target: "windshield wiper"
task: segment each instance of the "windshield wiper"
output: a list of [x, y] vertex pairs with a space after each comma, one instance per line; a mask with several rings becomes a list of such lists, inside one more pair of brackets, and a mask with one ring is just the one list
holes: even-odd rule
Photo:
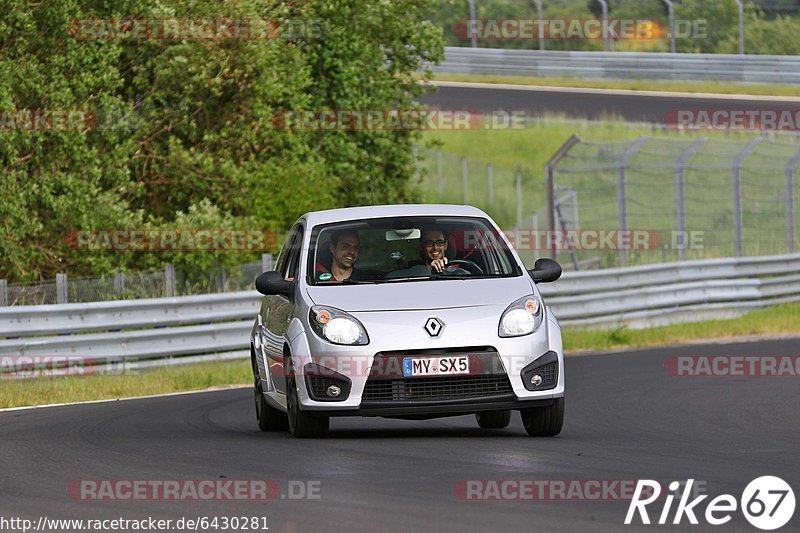
[[375, 281], [360, 280], [356, 280], [349, 278], [343, 280], [339, 283], [344, 284], [368, 284], [375, 283]]
[[411, 277], [407, 277], [389, 278], [380, 279], [375, 281], [375, 283], [384, 283], [404, 281], [411, 281], [428, 280], [434, 278], [431, 276], [415, 276]]

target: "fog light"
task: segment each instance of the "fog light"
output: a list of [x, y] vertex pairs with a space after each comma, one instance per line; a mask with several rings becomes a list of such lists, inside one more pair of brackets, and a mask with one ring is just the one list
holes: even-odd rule
[[530, 383], [535, 387], [536, 387], [540, 386], [543, 381], [543, 380], [542, 376], [538, 374], [534, 374], [531, 378]]
[[332, 398], [338, 397], [341, 393], [341, 388], [337, 385], [333, 384], [335, 385], [331, 385], [327, 388], [326, 393], [329, 397], [334, 397]]

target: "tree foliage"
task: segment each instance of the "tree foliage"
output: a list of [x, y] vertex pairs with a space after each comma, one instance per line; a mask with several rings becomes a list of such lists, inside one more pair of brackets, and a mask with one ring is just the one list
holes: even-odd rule
[[[83, 110], [91, 120], [77, 131], [31, 130], [6, 122], [0, 129], [0, 164], [3, 170], [0, 205], [0, 277], [16, 281], [49, 278], [61, 270], [74, 275], [143, 267], [172, 260], [201, 264], [207, 259], [198, 255], [105, 253], [71, 249], [67, 237], [73, 230], [172, 228], [190, 219], [277, 232], [285, 229], [305, 210], [370, 203], [415, 201], [411, 147], [418, 133], [403, 131], [298, 131], [276, 127], [273, 118], [284, 111], [336, 109], [365, 110], [407, 109], [416, 107], [417, 73], [424, 61], [440, 61], [442, 54], [441, 31], [422, 17], [430, 0], [353, 0], [288, 2], [199, 0], [190, 4], [149, 0], [15, 2], [2, 0], [3, 17], [0, 21], [0, 113], [7, 111], [6, 120], [22, 110]], [[314, 28], [313, 32], [294, 31], [262, 39], [124, 39], [75, 37], [75, 22], [86, 19], [271, 19], [281, 28]], [[244, 259], [231, 254], [225, 261]]]

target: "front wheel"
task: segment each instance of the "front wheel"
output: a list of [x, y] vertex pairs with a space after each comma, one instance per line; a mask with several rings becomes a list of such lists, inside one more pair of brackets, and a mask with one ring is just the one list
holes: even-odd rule
[[551, 437], [559, 434], [563, 428], [564, 414], [564, 397], [554, 399], [553, 403], [549, 406], [529, 408], [520, 410], [521, 418], [528, 435], [533, 436]]
[[287, 392], [287, 406], [289, 425], [289, 429], [292, 435], [297, 438], [319, 438], [324, 437], [328, 434], [330, 418], [325, 416], [315, 417], [301, 410], [298, 399], [296, 382], [292, 372], [287, 378], [286, 388]]
[[254, 389], [256, 417], [259, 429], [262, 431], [284, 431], [288, 429], [288, 419], [286, 414], [271, 406], [266, 400], [264, 396], [260, 376], [257, 365], [254, 370]]
[[476, 419], [480, 427], [484, 429], [500, 429], [505, 428], [510, 424], [511, 416], [511, 410], [497, 410], [495, 411], [485, 411], [476, 413]]

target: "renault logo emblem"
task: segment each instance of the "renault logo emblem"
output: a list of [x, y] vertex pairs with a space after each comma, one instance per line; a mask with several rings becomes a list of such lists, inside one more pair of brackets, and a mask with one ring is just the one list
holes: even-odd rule
[[427, 319], [423, 327], [428, 334], [432, 337], [438, 337], [444, 328], [444, 323], [439, 319], [435, 317], [432, 317]]

